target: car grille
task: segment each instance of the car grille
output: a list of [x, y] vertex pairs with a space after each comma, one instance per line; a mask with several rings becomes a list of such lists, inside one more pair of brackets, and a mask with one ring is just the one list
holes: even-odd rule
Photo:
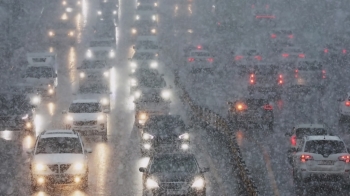
[[92, 126], [97, 124], [97, 121], [75, 121], [74, 120], [73, 125], [78, 126]]
[[156, 143], [159, 144], [171, 144], [176, 142], [176, 138], [175, 137], [171, 137], [159, 138], [159, 137], [156, 139]]
[[177, 190], [182, 189], [182, 187], [186, 184], [184, 183], [161, 183], [160, 187], [163, 189], [170, 190]]
[[57, 164], [53, 164], [55, 165], [48, 165], [49, 168], [52, 172], [57, 173], [64, 173], [70, 168], [71, 164], [59, 164], [61, 165]]
[[106, 56], [110, 53], [107, 51], [97, 51], [93, 53], [95, 54], [93, 55], [98, 56]]

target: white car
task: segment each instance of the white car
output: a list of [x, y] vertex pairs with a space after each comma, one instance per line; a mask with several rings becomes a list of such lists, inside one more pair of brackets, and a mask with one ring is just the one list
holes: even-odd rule
[[138, 68], [148, 68], [157, 69], [159, 66], [158, 54], [153, 52], [145, 51], [139, 51], [134, 54], [133, 57], [129, 59], [132, 72], [136, 72], [134, 71]]
[[151, 5], [138, 5], [136, 11], [135, 16], [135, 20], [150, 21], [158, 21], [158, 17], [157, 12], [155, 7]]
[[200, 47], [197, 47], [197, 49], [193, 50], [190, 51], [187, 57], [186, 63], [188, 70], [189, 68], [191, 72], [194, 73], [198, 72], [202, 70], [209, 71], [213, 71], [214, 67], [213, 66], [214, 59], [210, 52], [206, 50], [204, 50]]
[[342, 122], [348, 120], [350, 117], [350, 92], [348, 92], [345, 98], [339, 98], [338, 101], [340, 102], [339, 107], [340, 118], [339, 121]]
[[89, 59], [98, 59], [102, 60], [115, 59], [116, 55], [116, 43], [114, 39], [112, 38], [97, 38], [99, 39], [94, 39], [94, 40], [90, 42], [88, 50], [86, 52], [86, 58]]
[[87, 83], [101, 83], [107, 86], [109, 86], [110, 80], [110, 67], [106, 61], [102, 60], [84, 60], [81, 66], [77, 68], [79, 72], [79, 86], [82, 86]]
[[303, 138], [301, 144], [297, 149], [293, 157], [293, 174], [294, 182], [296, 183], [297, 191], [303, 192], [303, 188], [304, 189], [308, 187], [304, 185], [310, 182], [329, 181], [327, 182], [335, 181], [342, 185], [349, 186], [350, 182], [350, 155], [348, 151], [344, 142], [340, 138], [336, 136], [331, 136], [325, 135], [323, 136], [307, 136]]
[[90, 99], [75, 99], [70, 105], [68, 111], [63, 111], [63, 114], [65, 114], [65, 118], [64, 121], [67, 129], [71, 129], [79, 132], [83, 135], [100, 135], [105, 142], [107, 139], [107, 114], [105, 114], [109, 112], [108, 108], [103, 110], [100, 100]]
[[92, 153], [91, 149], [84, 149], [84, 145], [79, 134], [71, 130], [48, 130], [42, 132], [37, 138], [34, 149], [27, 150], [32, 155], [31, 162], [31, 186], [34, 191], [41, 187], [45, 187], [51, 184], [71, 184], [76, 185], [82, 188], [86, 188], [88, 185], [88, 172], [89, 170], [88, 166], [87, 153]]
[[157, 1], [159, 0], [137, 0], [137, 6], [144, 5], [148, 5], [156, 7], [158, 6], [158, 5]]
[[133, 49], [136, 51], [143, 51], [147, 52], [158, 53], [160, 48], [158, 41], [156, 36], [138, 36], [136, 42], [135, 46], [133, 46]]

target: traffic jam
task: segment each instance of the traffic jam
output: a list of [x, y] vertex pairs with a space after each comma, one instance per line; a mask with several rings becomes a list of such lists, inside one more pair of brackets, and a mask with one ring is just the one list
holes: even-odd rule
[[[14, 80], [2, 79], [5, 85], [0, 86], [1, 113], [0, 118], [0, 145], [21, 149], [16, 154], [6, 155], [9, 162], [21, 158], [9, 171], [21, 179], [13, 185], [11, 180], [0, 181], [4, 186], [0, 188], [0, 195], [144, 195], [186, 195], [191, 196], [220, 195], [252, 195], [244, 180], [239, 177], [241, 172], [227, 150], [238, 142], [240, 156], [246, 162], [244, 171], [250, 171], [257, 184], [255, 188], [263, 195], [347, 195], [350, 187], [350, 148], [347, 144], [349, 140], [350, 94], [343, 84], [347, 77], [346, 66], [349, 62], [350, 40], [343, 34], [328, 36], [328, 43], [318, 43], [320, 47], [312, 52], [303, 44], [307, 38], [281, 18], [282, 13], [268, 0], [262, 1], [250, 0], [237, 5], [240, 9], [229, 15], [224, 3], [217, 0], [178, 0], [171, 2], [155, 0], [58, 0], [44, 5], [38, 20], [40, 31], [33, 31], [31, 35], [38, 39], [27, 44], [30, 49], [20, 53], [21, 69], [16, 69]], [[230, 137], [218, 136], [223, 131], [212, 127], [202, 117], [195, 116], [195, 108], [184, 97], [188, 94], [194, 102], [227, 122]], [[338, 105], [329, 109], [328, 101]], [[328, 110], [336, 114], [327, 114]]]

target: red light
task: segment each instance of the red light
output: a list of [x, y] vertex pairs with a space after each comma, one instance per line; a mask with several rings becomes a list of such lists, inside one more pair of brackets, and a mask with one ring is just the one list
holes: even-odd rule
[[282, 79], [283, 77], [282, 73], [281, 75], [280, 73], [279, 78]]
[[255, 78], [253, 77], [256, 75], [252, 74], [250, 76], [251, 78]]
[[350, 156], [348, 155], [342, 155], [344, 156], [340, 156], [339, 159], [338, 157], [339, 161], [344, 161], [345, 163], [349, 163], [350, 161]]
[[261, 62], [262, 58], [261, 56], [255, 56], [254, 58], [258, 60], [259, 62], [260, 60]]
[[313, 157], [310, 155], [304, 155], [304, 154], [300, 156], [300, 158], [301, 162], [305, 162], [309, 160], [313, 160]]
[[256, 75], [252, 74], [250, 76], [250, 84], [254, 84], [255, 82], [255, 76]]
[[283, 80], [281, 78], [278, 83], [281, 85], [282, 83], [283, 85]]
[[323, 72], [321, 73], [326, 74], [326, 71], [324, 70], [321, 71]]
[[296, 78], [298, 78], [298, 74], [296, 72], [295, 77]]
[[255, 7], [254, 3], [251, 7], [254, 9]]
[[188, 58], [188, 62], [193, 62], [194, 60], [194, 58]]
[[289, 54], [285, 53], [284, 53], [281, 55], [285, 58], [289, 57]]
[[208, 58], [208, 62], [212, 63], [213, 62], [213, 58]]
[[328, 53], [328, 49], [326, 49], [328, 48], [324, 49], [324, 53]]
[[247, 105], [246, 105], [243, 103], [237, 103], [236, 106], [236, 110], [243, 111], [241, 110], [246, 110], [247, 109]]
[[273, 39], [277, 37], [276, 34], [271, 34], [271, 38], [273, 38]]
[[350, 101], [346, 101], [345, 104], [345, 105], [349, 107], [350, 105]]
[[268, 105], [264, 105], [264, 109], [267, 110], [273, 110], [273, 107], [271, 105], [267, 104]]
[[198, 48], [196, 49], [201, 50], [202, 48], [202, 46], [200, 45], [196, 47]]
[[287, 36], [289, 37], [287, 38], [293, 39], [295, 37], [293, 36], [295, 35], [291, 34]]
[[343, 54], [346, 54], [347, 52], [346, 48], [345, 50], [344, 48], [342, 51]]
[[299, 54], [299, 58], [305, 58], [305, 54]]
[[290, 142], [291, 140], [291, 145], [294, 146], [296, 146], [296, 136], [294, 136], [296, 135], [292, 136]]
[[241, 60], [242, 58], [243, 60], [243, 56], [236, 56], [235, 59], [237, 61]]
[[296, 68], [295, 73], [298, 73], [298, 69], [297, 70]]

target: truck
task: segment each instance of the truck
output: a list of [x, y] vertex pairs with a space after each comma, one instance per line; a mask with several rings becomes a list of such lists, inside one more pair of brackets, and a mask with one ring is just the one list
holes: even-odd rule
[[54, 98], [56, 94], [56, 88], [58, 83], [57, 80], [57, 65], [56, 58], [57, 60], [56, 54], [52, 53], [27, 53], [27, 57], [28, 65], [26, 69], [24, 74], [22, 74], [22, 78], [24, 78], [25, 83], [32, 86], [42, 97]]

